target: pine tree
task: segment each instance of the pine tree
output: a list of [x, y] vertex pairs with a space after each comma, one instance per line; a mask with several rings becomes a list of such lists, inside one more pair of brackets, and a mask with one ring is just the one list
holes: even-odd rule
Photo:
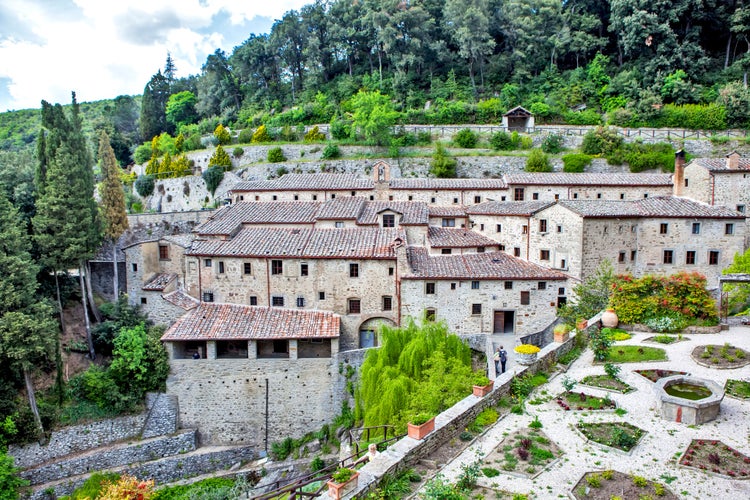
[[119, 174], [120, 170], [106, 132], [102, 131], [100, 136], [99, 149], [99, 156], [104, 179], [101, 186], [100, 197], [100, 204], [101, 212], [104, 222], [104, 236], [113, 244], [114, 290], [114, 299], [115, 303], [119, 296], [119, 289], [117, 257], [117, 243], [119, 238], [128, 227], [128, 221], [125, 206], [124, 193]]
[[144, 89], [141, 104], [141, 109], [140, 126], [141, 136], [145, 138], [157, 136], [166, 131], [170, 132], [170, 125], [167, 121], [166, 116], [166, 105], [170, 95], [170, 83], [167, 77], [159, 70], [150, 80]]

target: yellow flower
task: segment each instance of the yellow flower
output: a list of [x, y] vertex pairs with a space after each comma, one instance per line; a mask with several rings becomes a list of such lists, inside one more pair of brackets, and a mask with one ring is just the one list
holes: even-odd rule
[[534, 345], [528, 344], [522, 344], [514, 348], [516, 353], [523, 354], [534, 354], [539, 352], [540, 348]]

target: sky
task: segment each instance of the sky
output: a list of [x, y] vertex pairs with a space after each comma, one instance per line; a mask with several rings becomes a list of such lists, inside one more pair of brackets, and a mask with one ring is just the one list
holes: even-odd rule
[[207, 56], [219, 48], [229, 54], [251, 34], [268, 33], [274, 21], [290, 10], [299, 8], [314, 0], [1, 0], [0, 5], [0, 112], [39, 107], [41, 100], [65, 104], [71, 101], [71, 91], [75, 91], [79, 103], [124, 95], [138, 95], [155, 72], [164, 67], [168, 52], [172, 54], [178, 78], [198, 73]]

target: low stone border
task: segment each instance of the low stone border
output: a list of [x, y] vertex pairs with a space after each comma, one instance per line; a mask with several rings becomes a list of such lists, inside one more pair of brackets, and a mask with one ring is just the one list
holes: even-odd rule
[[725, 383], [724, 388], [726, 398], [727, 397], [740, 401], [750, 401], [750, 396], [746, 397], [737, 396], [730, 393], [727, 388], [727, 384], [728, 384], [730, 380], [732, 380], [739, 381], [734, 379], [728, 379]]
[[[722, 328], [721, 324], [713, 326], [689, 326], [679, 332], [669, 332], [669, 334], [713, 334], [720, 333]], [[666, 332], [659, 332], [655, 331], [643, 324], [619, 324], [618, 327], [629, 332], [652, 333], [668, 333]]]
[[[640, 447], [647, 435], [649, 434], [646, 430], [642, 429], [643, 434], [634, 447], [633, 447], [627, 452], [618, 448], [599, 443], [588, 438], [579, 430], [575, 424], [572, 423], [568, 425], [573, 429], [573, 431], [587, 443], [592, 444], [600, 448], [606, 452], [614, 452], [617, 454], [624, 456], [631, 456], [636, 449]], [[611, 423], [609, 422], [582, 422], [585, 423]]]
[[645, 342], [651, 342], [657, 344], [664, 345], [662, 346], [667, 346], [681, 342], [691, 340], [689, 339], [691, 338], [682, 336], [683, 337], [679, 338], [675, 335], [669, 334], [659, 334], [662, 335], [668, 335], [674, 337], [675, 341], [666, 344], [655, 340], [653, 339], [658, 336], [655, 335], [642, 340]]
[[[745, 358], [740, 362], [733, 363], [732, 365], [726, 366], [718, 366], [714, 364], [705, 362], [700, 356], [695, 354], [700, 350], [701, 353], [705, 349], [706, 345], [700, 345], [695, 347], [691, 353], [691, 357], [694, 362], [699, 365], [705, 367], [720, 370], [730, 370], [744, 367], [750, 364], [750, 353], [739, 348], [734, 348], [740, 350], [745, 353]], [[712, 345], [720, 350], [723, 346]], [[722, 357], [718, 353], [715, 357]]]
[[579, 382], [576, 387], [582, 387], [600, 390], [615, 394], [624, 395], [637, 391], [637, 388], [630, 386], [628, 386], [632, 389], [627, 392], [623, 392], [612, 389], [597, 386], [586, 384]]

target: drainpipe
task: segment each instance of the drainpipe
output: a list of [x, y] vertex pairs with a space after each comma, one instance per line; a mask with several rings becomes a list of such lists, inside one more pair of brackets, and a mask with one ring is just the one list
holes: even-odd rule
[[265, 258], [266, 268], [266, 277], [267, 283], [266, 281], [267, 303], [267, 307], [271, 307], [270, 288], [270, 277], [269, 262], [268, 258]]
[[201, 303], [202, 301], [202, 273], [200, 265], [200, 257], [196, 257], [197, 261], [198, 281], [199, 288], [198, 295], [198, 299]]
[[526, 233], [527, 239], [527, 246], [526, 250], [527, 250], [526, 260], [530, 262], [530, 241], [531, 225], [530, 223], [531, 217], [528, 217], [527, 220], [527, 235]]
[[711, 206], [715, 205], [715, 178], [714, 174], [710, 174], [711, 190]]

